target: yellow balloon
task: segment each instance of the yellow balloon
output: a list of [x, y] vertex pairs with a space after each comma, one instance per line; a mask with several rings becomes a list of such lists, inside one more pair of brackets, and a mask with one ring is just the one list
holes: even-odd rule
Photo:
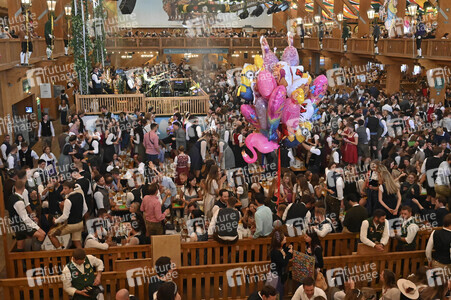
[[303, 122], [299, 124], [301, 126], [299, 127], [307, 128], [310, 132], [312, 129], [312, 123], [307, 121], [308, 122]]
[[304, 98], [305, 94], [303, 88], [301, 87], [292, 92], [291, 97], [293, 99], [300, 105], [304, 102], [305, 99]]
[[302, 132], [299, 128], [296, 132], [296, 140], [300, 143], [304, 142], [305, 140], [305, 136], [302, 135]]
[[255, 55], [254, 60], [254, 65], [258, 66], [257, 67], [257, 69], [261, 69], [263, 66], [263, 60], [262, 56], [259, 55]]

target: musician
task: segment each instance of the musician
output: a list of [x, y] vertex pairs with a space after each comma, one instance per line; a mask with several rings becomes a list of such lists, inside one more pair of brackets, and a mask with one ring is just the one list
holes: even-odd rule
[[79, 185], [76, 185], [74, 181], [65, 181], [62, 185], [63, 187], [62, 194], [66, 195], [63, 204], [63, 213], [58, 219], [54, 218], [54, 222], [56, 225], [66, 223], [67, 221], [67, 225], [60, 227], [59, 230], [51, 230], [49, 233], [49, 238], [56, 249], [62, 249], [62, 246], [56, 236], [61, 236], [70, 233], [73, 244], [78, 248], [82, 248], [81, 239], [81, 234], [84, 229], [83, 222], [83, 217], [88, 211], [83, 192]]
[[140, 93], [141, 86], [141, 82], [138, 77], [136, 73], [133, 73], [130, 77], [127, 82], [129, 88], [132, 94], [135, 94]]
[[38, 243], [42, 245], [46, 235], [44, 231], [37, 225], [37, 220], [34, 216], [33, 220], [28, 214], [26, 207], [27, 205], [23, 196], [24, 192], [26, 191], [25, 186], [25, 180], [16, 180], [14, 187], [14, 193], [10, 195], [8, 199], [7, 208], [9, 213], [10, 225], [14, 232], [17, 241], [16, 246], [18, 252], [23, 252], [24, 250], [25, 239], [29, 237], [35, 237], [38, 241]]
[[95, 67], [92, 73], [91, 80], [92, 78], [92, 94], [103, 94], [103, 84], [102, 82], [103, 78], [98, 67]]
[[[103, 289], [101, 285], [101, 275], [104, 268], [104, 263], [99, 259], [91, 255], [87, 255], [83, 249], [75, 249], [73, 252], [71, 262], [65, 266], [62, 273], [63, 289], [74, 300], [93, 299], [104, 300]], [[94, 267], [97, 271], [97, 275], [94, 274]]]
[[121, 74], [116, 74], [115, 79], [113, 81], [113, 93], [116, 94], [123, 94], [124, 92], [124, 83], [120, 75]]

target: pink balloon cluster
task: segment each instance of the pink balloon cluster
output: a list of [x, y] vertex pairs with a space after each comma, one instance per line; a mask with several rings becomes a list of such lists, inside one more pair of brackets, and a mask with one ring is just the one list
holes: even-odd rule
[[[276, 72], [279, 61], [275, 55], [270, 49], [266, 39], [262, 36], [261, 41], [263, 53], [263, 67], [258, 71], [257, 82], [254, 91], [254, 105], [242, 104], [240, 110], [246, 121], [253, 125], [257, 130], [246, 138], [245, 144], [249, 149], [253, 156], [250, 156], [243, 151], [243, 158], [248, 163], [254, 163], [257, 159], [257, 155], [255, 149], [264, 154], [269, 153], [276, 150], [279, 146], [277, 142], [287, 137], [296, 137], [298, 144], [304, 140], [298, 137], [299, 131], [305, 134], [305, 130], [300, 131], [300, 122], [304, 123], [303, 126], [311, 119], [315, 110], [315, 106], [322, 100], [327, 90], [327, 78], [323, 75], [319, 76], [315, 79], [305, 95], [305, 104], [297, 99], [293, 99], [287, 95], [287, 90], [293, 91], [293, 81], [289, 79], [299, 75], [299, 71], [291, 72], [290, 76], [284, 76], [290, 80], [283, 81], [283, 84], [273, 76], [273, 71]], [[297, 66], [299, 63], [299, 57], [297, 51], [293, 46], [293, 37], [288, 35], [289, 45], [285, 50], [282, 57], [283, 63], [289, 65], [284, 69], [290, 72], [290, 66]], [[282, 131], [278, 130], [281, 123], [286, 125], [287, 131]], [[301, 113], [301, 102], [306, 109]], [[280, 78], [280, 69], [278, 69], [278, 73]], [[291, 142], [291, 146], [297, 145]]]

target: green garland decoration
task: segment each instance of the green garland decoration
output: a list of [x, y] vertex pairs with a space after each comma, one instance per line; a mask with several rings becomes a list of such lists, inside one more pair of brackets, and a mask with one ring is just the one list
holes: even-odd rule
[[[88, 10], [88, 0], [72, 0], [72, 38], [70, 42], [70, 46], [73, 50], [75, 70], [77, 74], [77, 77], [80, 83], [80, 94], [88, 94], [89, 75], [92, 67], [92, 61], [91, 57], [93, 48], [91, 40], [89, 37], [88, 29], [86, 25], [84, 35], [83, 32], [83, 24], [87, 24]], [[83, 18], [81, 8], [82, 1], [83, 1], [84, 14], [85, 20]], [[75, 5], [77, 8], [77, 12], [75, 12]]]
[[105, 46], [105, 34], [104, 21], [107, 16], [106, 17], [106, 12], [104, 7], [103, 0], [99, 0], [99, 2], [97, 6], [94, 10], [94, 17], [96, 21], [101, 20], [101, 34], [97, 35], [98, 32], [96, 30], [96, 25], [94, 22], [94, 31], [96, 34], [94, 40], [94, 62], [97, 63], [104, 64], [104, 58], [105, 58], [107, 54]]

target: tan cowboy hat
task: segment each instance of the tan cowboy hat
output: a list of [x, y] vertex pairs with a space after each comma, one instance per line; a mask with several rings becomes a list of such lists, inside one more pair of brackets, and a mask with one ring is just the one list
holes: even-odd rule
[[416, 286], [412, 281], [405, 279], [400, 279], [397, 281], [397, 285], [401, 293], [405, 296], [410, 299], [418, 299], [419, 297], [419, 292]]

